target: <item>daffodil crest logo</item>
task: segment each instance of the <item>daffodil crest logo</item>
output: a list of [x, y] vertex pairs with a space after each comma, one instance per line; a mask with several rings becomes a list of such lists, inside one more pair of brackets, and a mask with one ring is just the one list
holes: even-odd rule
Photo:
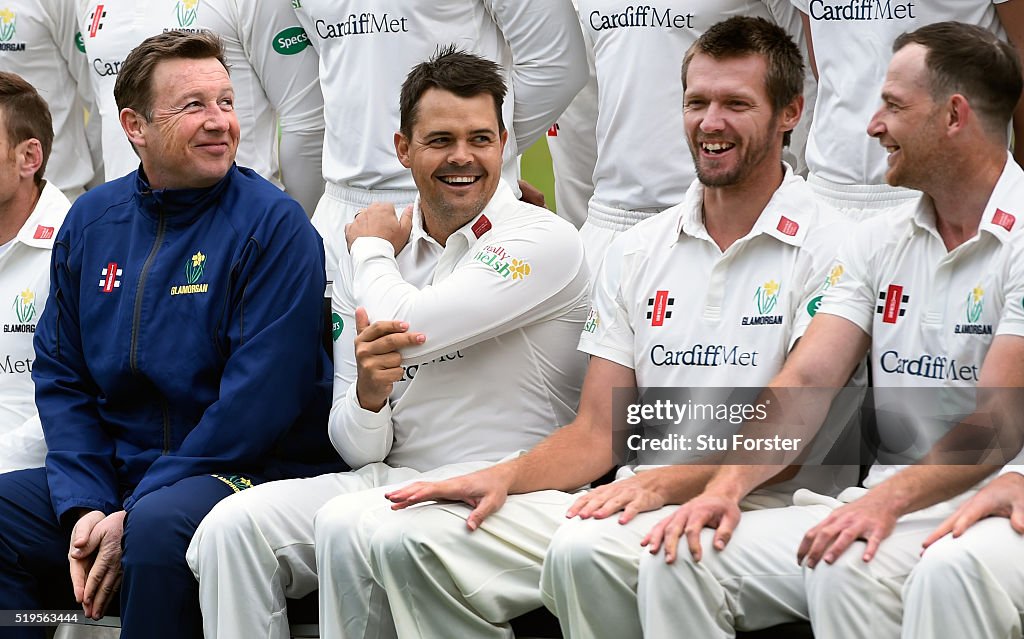
[[822, 290], [827, 290], [836, 285], [844, 273], [844, 267], [841, 265], [835, 265], [826, 278], [822, 286]]
[[196, 252], [186, 264], [185, 270], [186, 280], [188, 284], [195, 284], [202, 276], [205, 268], [206, 256], [199, 251]]
[[196, 20], [199, 0], [179, 0], [176, 5], [176, 15], [179, 26], [184, 27], [190, 27]]
[[28, 288], [16, 296], [13, 306], [18, 322], [24, 324], [29, 322], [36, 316], [35, 297], [35, 293]]
[[13, 38], [16, 32], [16, 14], [8, 8], [4, 8], [3, 10], [0, 10], [0, 41], [7, 42]]
[[512, 279], [515, 280], [525, 279], [531, 272], [531, 267], [527, 262], [517, 259], [513, 259], [510, 266], [512, 273]]
[[977, 323], [981, 316], [983, 310], [984, 298], [984, 290], [979, 286], [977, 286], [968, 294], [966, 306], [966, 316], [967, 322], [972, 324]]
[[780, 289], [780, 285], [773, 279], [765, 283], [758, 288], [754, 296], [757, 304], [758, 311], [760, 315], [767, 315], [773, 311], [777, 303]]

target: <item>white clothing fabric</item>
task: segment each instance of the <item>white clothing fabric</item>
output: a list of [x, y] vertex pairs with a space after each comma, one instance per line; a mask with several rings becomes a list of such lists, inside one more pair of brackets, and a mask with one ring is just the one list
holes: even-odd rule
[[[873, 338], [869, 360], [874, 372], [875, 408], [900, 407], [902, 420], [884, 420], [879, 412], [878, 431], [883, 444], [908, 440], [901, 426], [913, 417], [932, 415], [937, 405], [944, 414], [970, 414], [978, 370], [994, 334], [1020, 334], [1024, 327], [1024, 311], [1019, 303], [1024, 290], [1015, 209], [1024, 174], [1010, 158], [984, 212], [978, 236], [949, 252], [935, 229], [935, 213], [927, 196], [895, 218], [877, 217], [859, 224], [840, 250], [837, 262], [824, 286], [818, 313], [833, 314], [853, 322]], [[969, 491], [953, 499], [902, 517], [870, 563], [862, 562], [866, 542], [854, 542], [834, 564], [819, 563], [815, 569], [803, 569], [804, 591], [796, 587], [795, 552], [765, 553], [755, 537], [739, 536], [743, 529], [761, 532], [760, 513], [746, 516], [723, 554], [733, 557], [722, 572], [709, 572], [680, 554], [675, 568], [656, 557], [641, 564], [641, 606], [645, 632], [656, 633], [684, 617], [711, 637], [734, 637], [734, 628], [754, 629], [777, 623], [781, 615], [800, 621], [809, 613], [817, 637], [898, 637], [902, 610], [901, 589], [920, 552], [920, 543], [973, 492]], [[795, 550], [806, 531], [831, 510], [864, 495], [866, 488], [848, 488], [835, 500], [803, 490], [794, 494], [794, 508], [780, 511], [767, 525], [773, 542]], [[901, 465], [875, 464], [864, 484], [870, 488], [901, 470]], [[922, 432], [919, 441], [911, 440], [904, 454], [912, 459], [926, 451], [936, 433]], [[917, 398], [908, 391], [914, 388], [945, 388], [946, 395], [923, 397], [930, 405], [905, 407]], [[770, 590], [772, 594], [747, 601], [736, 587]], [[806, 507], [828, 506], [808, 519]], [[700, 605], [678, 605], [699, 595]]]
[[[836, 265], [838, 276], [824, 295], [818, 312], [835, 315], [851, 321], [873, 338], [870, 357], [882, 450], [910, 464], [926, 452], [943, 433], [929, 426], [936, 415], [966, 415], [972, 413], [979, 370], [995, 334], [1024, 335], [1024, 309], [1017, 301], [1024, 295], [1024, 264], [1014, 256], [1020, 253], [1020, 202], [1024, 194], [1024, 173], [1008, 153], [1006, 164], [984, 210], [978, 235], [949, 252], [938, 234], [931, 200], [924, 195], [897, 215], [873, 218], [860, 224], [840, 250]], [[884, 462], [872, 466], [864, 485], [871, 488], [903, 468], [899, 463]], [[937, 389], [926, 396], [906, 391], [915, 388]], [[888, 424], [886, 415], [896, 416]]]
[[16, 73], [34, 86], [48, 104], [53, 124], [54, 139], [44, 178], [62, 190], [69, 199], [73, 199], [82, 192], [95, 173], [85, 130], [85, 109], [92, 99], [86, 60], [75, 15], [75, 0], [7, 0], [0, 15], [0, 70]]
[[[551, 126], [587, 80], [585, 52], [569, 0], [304, 0], [293, 9], [320, 57], [320, 82], [325, 101], [326, 128], [323, 151], [323, 175], [328, 183], [350, 190], [410, 192], [415, 189], [411, 173], [395, 156], [393, 136], [400, 126], [400, 88], [410, 69], [434, 55], [438, 47], [452, 43], [501, 65], [508, 90], [501, 113], [510, 134], [504, 152], [503, 176], [519, 197], [517, 157]], [[325, 209], [314, 213], [313, 222], [323, 238], [328, 261], [327, 280], [337, 279], [330, 266], [345, 252], [343, 228], [352, 217], [334, 218], [335, 213]]]
[[1021, 638], [1024, 625], [1024, 571], [1017, 560], [1024, 551], [1024, 538], [1011, 528], [1006, 518], [995, 517], [976, 522], [959, 538], [945, 537], [927, 549], [905, 584], [902, 593], [904, 605], [902, 636], [907, 639], [937, 639], [952, 637]]
[[[335, 397], [330, 420], [332, 441], [355, 472], [259, 485], [217, 505], [199, 526], [188, 553], [188, 561], [199, 578], [206, 637], [288, 637], [284, 597], [305, 595], [316, 587], [317, 565], [323, 575], [321, 596], [331, 592], [335, 570], [370, 554], [362, 545], [332, 566], [313, 557], [314, 516], [330, 498], [351, 492], [360, 509], [386, 504], [381, 491], [357, 492], [420, 478], [440, 478], [481, 468], [532, 446], [575, 414], [586, 361], [569, 347], [585, 321], [589, 283], [580, 240], [571, 225], [548, 211], [519, 202], [503, 181], [483, 212], [440, 245], [425, 233], [417, 205], [409, 244], [395, 257], [390, 242], [361, 237], [340, 266], [345, 275], [334, 282]], [[401, 319], [428, 336], [424, 344], [403, 351], [405, 378], [395, 384], [389, 403], [376, 415], [355, 404], [354, 311], [357, 305], [366, 308], [370, 319]], [[348, 575], [342, 581], [361, 588], [359, 597], [321, 603], [321, 632], [324, 637], [338, 619], [368, 620], [369, 567]], [[338, 613], [338, 605], [354, 606], [355, 613]]]
[[400, 214], [406, 207], [414, 204], [417, 194], [416, 190], [370, 190], [343, 187], [333, 183], [327, 183], [324, 194], [318, 203], [311, 222], [324, 241], [327, 282], [326, 297], [331, 295], [333, 283], [338, 277], [338, 266], [341, 261], [349, 259], [345, 237], [345, 227], [355, 216], [359, 209], [365, 208], [375, 202], [391, 202]]
[[859, 184], [847, 185], [830, 182], [813, 173], [807, 177], [808, 185], [821, 200], [834, 208], [841, 214], [857, 222], [877, 216], [887, 217], [896, 214], [899, 207], [906, 205], [920, 197], [920, 192], [899, 187], [892, 187], [886, 184]]
[[[596, 126], [597, 114], [597, 82], [593, 51], [589, 39], [585, 39], [588, 69], [588, 81], [547, 132], [547, 140], [555, 181], [555, 201], [557, 213], [579, 229], [587, 218], [587, 208], [594, 191], [593, 177], [597, 154]], [[591, 272], [596, 272], [593, 262], [588, 262], [591, 266]]]
[[[833, 249], [846, 225], [833, 211], [816, 202], [801, 179], [787, 169], [786, 177], [751, 232], [722, 253], [701, 223], [703, 187], [695, 182], [683, 203], [627, 230], [613, 242], [593, 290], [593, 305], [579, 349], [636, 370], [638, 386], [735, 386], [738, 374], [750, 387], [768, 382], [795, 340], [793, 331], [832, 259]], [[509, 637], [507, 620], [543, 602], [556, 610], [569, 636], [589, 636], [588, 629], [607, 631], [610, 637], [637, 627], [634, 583], [640, 551], [639, 539], [662, 512], [640, 516], [640, 523], [612, 529], [612, 522], [574, 522], [563, 532], [566, 510], [577, 496], [552, 490], [514, 496], [474, 534], [464, 532], [469, 508], [434, 505], [420, 507], [418, 514], [392, 520], [371, 539], [373, 574], [389, 594], [399, 636], [444, 636], [448, 627], [461, 629], [460, 636]], [[709, 334], [737, 344], [736, 364], [701, 367], [653, 363], [652, 353], [707, 339]], [[752, 295], [767, 279], [776, 283], [764, 302], [765, 313], [778, 320], [751, 322], [748, 318], [761, 315]], [[765, 505], [785, 506], [790, 500], [767, 491], [750, 500]], [[703, 300], [704, 313], [687, 311], [679, 283], [686, 280], [686, 300]], [[329, 531], [339, 548], [352, 548], [352, 532]], [[558, 541], [543, 560], [543, 595], [537, 587], [543, 553], [552, 538]], [[701, 273], [696, 279], [680, 273]]]
[[[808, 16], [818, 74], [818, 90], [813, 120], [806, 150], [806, 159], [811, 175], [839, 185], [885, 185], [886, 155], [884, 148], [865, 133], [868, 123], [880, 104], [880, 91], [892, 53], [892, 44], [897, 36], [930, 23], [953, 20], [981, 26], [1006, 39], [993, 6], [1006, 0], [931, 0], [925, 3], [902, 0], [890, 2], [853, 2], [838, 0], [790, 0], [794, 6]], [[861, 205], [852, 197], [846, 208], [856, 208]]]
[[[360, 238], [352, 244], [351, 261], [342, 261], [332, 306], [345, 325], [336, 346], [334, 396], [330, 420], [330, 437], [346, 462], [355, 468], [378, 460], [423, 471], [452, 463], [473, 460], [495, 461], [514, 450], [525, 450], [574, 416], [586, 363], [584, 356], [564, 353], [564, 345], [577, 335], [585, 318], [589, 280], [578, 235], [572, 226], [546, 210], [520, 202], [503, 181], [481, 215], [449, 237], [443, 248], [427, 235], [417, 213], [410, 242], [396, 259], [391, 243], [377, 238]], [[408, 383], [397, 383], [389, 403], [378, 414], [361, 409], [355, 396], [355, 361], [350, 344], [355, 335], [354, 314], [357, 305], [365, 307], [371, 322], [381, 319], [402, 320], [428, 336], [424, 344], [402, 350]], [[481, 409], [481, 399], [499, 391], [503, 400]], [[515, 424], [515, 428], [483, 429], [480, 423]], [[435, 420], [450, 421], [444, 429], [428, 428]], [[478, 413], [480, 420], [464, 418]]]
[[45, 306], [49, 291], [51, 250], [56, 235], [71, 204], [55, 185], [46, 182], [34, 209], [7, 250], [0, 255], [0, 365], [0, 473], [43, 466], [46, 448], [34, 400], [35, 395], [31, 372], [35, 357], [33, 340], [36, 324]]
[[292, 5], [320, 58], [320, 80], [324, 96], [327, 127], [324, 148], [324, 176], [328, 182], [351, 188], [380, 190], [415, 189], [411, 175], [395, 157], [392, 135], [399, 129], [399, 97], [401, 84], [412, 67], [429, 58], [438, 47], [453, 43], [468, 51], [497, 62], [505, 70], [508, 89], [503, 113], [510, 135], [506, 150], [506, 179], [513, 185], [517, 176], [514, 158], [545, 132], [585, 83], [586, 61], [579, 30], [574, 28], [575, 15], [568, 0], [303, 0]]
[[[594, 200], [603, 206], [632, 211], [645, 211], [648, 216], [679, 203], [696, 175], [683, 127], [681, 65], [685, 52], [708, 28], [720, 21], [736, 15], [757, 16], [778, 23], [790, 33], [799, 46], [804, 46], [799, 16], [785, 0], [664, 0], [648, 5], [638, 5], [628, 0], [579, 0], [579, 12], [585, 35], [592, 41], [599, 89], [597, 128], [598, 157], [594, 175]], [[656, 145], [658, 152], [651, 153], [651, 145]]]
[[[308, 40], [287, 3], [246, 0], [79, 0], [78, 18], [90, 69], [92, 87], [102, 124], [104, 169], [108, 181], [137, 169], [139, 162], [120, 124], [113, 88], [122, 62], [131, 50], [147, 37], [172, 29], [213, 31], [222, 38], [235, 94], [235, 109], [241, 132], [236, 161], [288, 190], [310, 214], [324, 189], [321, 171], [322, 143], [324, 133], [323, 102], [319, 87], [317, 54], [308, 48]], [[278, 146], [278, 124], [281, 142]]]
[[[945, 502], [902, 518], [891, 536], [884, 541], [874, 559], [866, 565], [861, 559], [867, 544], [858, 540], [831, 566], [822, 561], [814, 570], [797, 565], [796, 552], [805, 533], [836, 509], [866, 493], [863, 488], [849, 488], [835, 499], [803, 490], [796, 492], [793, 507], [746, 512], [724, 552], [718, 552], [711, 546], [714, 530], [704, 530], [700, 538], [704, 552], [701, 562], [694, 562], [684, 546], [674, 564], [665, 564], [664, 555], [645, 554], [641, 561], [638, 589], [643, 631], [648, 636], [667, 636], [683, 619], [694, 635], [711, 639], [734, 637], [736, 630], [756, 630], [787, 622], [811, 620], [816, 637], [889, 637], [884, 629], [899, 621], [898, 597], [894, 603], [890, 594], [898, 592], [920, 550], [920, 543], [944, 518], [953, 512], [958, 501]], [[817, 617], [827, 606], [846, 607], [844, 623], [827, 623]]]
[[[786, 167], [786, 176], [750, 232], [723, 252], [707, 233], [702, 220], [703, 185], [694, 182], [682, 203], [636, 226], [613, 243], [594, 285], [591, 318], [580, 340], [580, 350], [634, 369], [638, 387], [654, 386], [734, 388], [739, 375], [743, 386], [760, 389], [781, 369], [785, 357], [805, 329], [813, 312], [812, 300], [829, 274], [839, 242], [848, 234], [851, 225], [814, 197], [803, 180]], [[833, 494], [839, 490], [827, 468], [808, 466], [797, 477], [764, 490], [786, 499], [797, 487], [811, 487], [820, 492]], [[694, 420], [683, 435], [696, 436], [708, 425]], [[673, 453], [671, 463], [681, 463], [685, 458]], [[691, 460], [705, 453], [694, 451]], [[700, 274], [694, 278], [679, 274]]]

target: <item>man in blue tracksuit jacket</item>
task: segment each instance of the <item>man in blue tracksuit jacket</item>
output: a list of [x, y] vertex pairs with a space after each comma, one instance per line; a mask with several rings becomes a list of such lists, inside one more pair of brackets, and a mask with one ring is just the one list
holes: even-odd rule
[[[76, 202], [54, 244], [50, 298], [37, 328], [33, 371], [39, 411], [49, 451], [45, 468], [0, 475], [0, 611], [69, 607], [72, 590], [87, 616], [100, 617], [120, 584], [122, 638], [202, 637], [196, 583], [183, 557], [196, 526], [217, 501], [259, 481], [321, 473], [341, 465], [327, 437], [331, 371], [321, 340], [324, 276], [322, 243], [297, 202], [251, 171], [232, 164], [239, 134], [230, 82], [217, 36], [171, 32], [145, 40], [123, 63], [115, 90], [123, 128], [141, 157], [140, 170], [88, 192]], [[0, 638], [42, 636], [39, 628], [0, 628]]]

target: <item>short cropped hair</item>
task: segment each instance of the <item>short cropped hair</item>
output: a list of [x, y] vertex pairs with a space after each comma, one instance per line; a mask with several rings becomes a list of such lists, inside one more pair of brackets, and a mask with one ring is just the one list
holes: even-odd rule
[[501, 73], [501, 68], [494, 62], [459, 49], [453, 44], [437, 51], [430, 59], [415, 66], [402, 84], [400, 98], [400, 132], [409, 139], [418, 116], [418, 103], [424, 93], [431, 88], [438, 88], [464, 98], [469, 98], [484, 94], [491, 94], [494, 104], [500, 133], [505, 131], [502, 115], [502, 106], [507, 89]]
[[934, 101], [944, 101], [954, 94], [962, 94], [981, 118], [984, 128], [996, 133], [1005, 133], [1023, 89], [1021, 62], [1013, 47], [982, 27], [956, 22], [948, 21], [926, 25], [914, 31], [901, 34], [894, 42], [894, 53], [911, 44], [919, 44], [927, 49], [925, 61], [929, 74], [928, 83]]
[[119, 111], [125, 108], [130, 108], [148, 120], [152, 120], [152, 107], [153, 97], [152, 76], [156, 67], [160, 62], [171, 59], [199, 59], [216, 58], [228, 70], [223, 43], [217, 34], [207, 31], [197, 33], [173, 30], [147, 38], [130, 52], [121, 67], [114, 88], [115, 101]]
[[[759, 17], [736, 16], [712, 25], [685, 53], [682, 68], [682, 82], [685, 93], [688, 68], [694, 56], [699, 53], [707, 55], [715, 59], [726, 59], [757, 55], [763, 56], [766, 62], [767, 70], [765, 86], [775, 114], [802, 95], [805, 70], [802, 57], [799, 48], [790, 36], [778, 25]], [[787, 131], [784, 136], [784, 144], [788, 146], [792, 131]]]
[[39, 141], [42, 152], [42, 161], [34, 176], [35, 185], [41, 185], [52, 146], [54, 135], [51, 115], [47, 103], [30, 83], [14, 73], [0, 72], [0, 109], [3, 113], [3, 119], [9, 145], [12, 147], [26, 140], [34, 138]]

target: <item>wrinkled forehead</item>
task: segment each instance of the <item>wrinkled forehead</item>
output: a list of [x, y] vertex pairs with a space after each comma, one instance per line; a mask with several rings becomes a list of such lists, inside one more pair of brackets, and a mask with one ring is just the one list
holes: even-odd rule
[[188, 58], [168, 58], [157, 63], [150, 78], [151, 92], [155, 102], [159, 102], [161, 97], [168, 99], [199, 93], [205, 94], [214, 93], [221, 93], [232, 90], [232, 84], [227, 69], [215, 58], [192, 59]]

